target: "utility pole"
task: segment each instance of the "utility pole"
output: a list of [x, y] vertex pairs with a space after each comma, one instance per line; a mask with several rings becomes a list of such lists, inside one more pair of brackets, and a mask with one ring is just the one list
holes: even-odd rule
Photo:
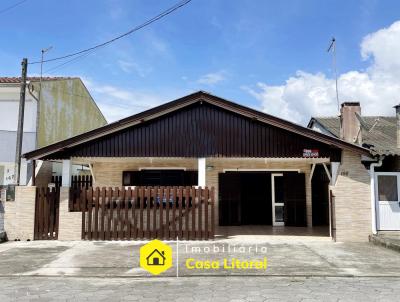
[[21, 155], [22, 150], [23, 132], [24, 117], [25, 103], [25, 98], [27, 75], [27, 68], [28, 62], [27, 58], [24, 58], [21, 63], [22, 67], [21, 79], [20, 90], [20, 97], [18, 117], [17, 139], [16, 143], [15, 166], [15, 172], [14, 181], [17, 186], [20, 182], [20, 177]]

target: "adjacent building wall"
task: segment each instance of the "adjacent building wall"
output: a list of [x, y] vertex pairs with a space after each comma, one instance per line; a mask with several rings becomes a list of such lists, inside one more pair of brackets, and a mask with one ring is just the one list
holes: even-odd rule
[[341, 164], [336, 184], [332, 189], [335, 199], [336, 234], [337, 241], [368, 241], [368, 237], [371, 233], [371, 212], [370, 189], [370, 179], [368, 171], [361, 163], [361, 156], [347, 151], [343, 151]]
[[[38, 147], [42, 147], [47, 145], [105, 125], [107, 122], [81, 80], [78, 78], [67, 79], [42, 82], [42, 91], [41, 102], [39, 108], [39, 112]], [[37, 81], [32, 85], [35, 91], [39, 91], [39, 83]]]
[[[38, 109], [38, 102], [39, 82], [32, 82], [26, 92], [26, 99], [24, 119], [24, 129], [22, 153], [24, 153], [76, 135], [99, 127], [105, 125], [107, 122], [81, 80], [77, 78], [65, 79], [46, 80], [42, 82], [42, 91], [41, 102]], [[11, 184], [15, 182], [14, 167], [20, 92], [20, 83], [0, 83], [0, 164], [3, 168], [3, 173], [0, 177], [0, 185]], [[39, 120], [37, 120], [37, 112], [39, 108]], [[39, 129], [37, 133], [37, 125]]]

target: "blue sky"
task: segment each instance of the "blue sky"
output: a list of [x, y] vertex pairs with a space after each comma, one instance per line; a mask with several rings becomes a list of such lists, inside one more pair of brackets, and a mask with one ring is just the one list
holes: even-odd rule
[[[335, 115], [337, 106], [333, 91], [331, 56], [326, 51], [332, 36], [337, 38], [337, 55], [341, 101], [347, 100], [360, 101], [367, 114], [379, 112], [383, 114], [391, 114], [391, 106], [399, 102], [400, 88], [394, 80], [399, 61], [389, 53], [400, 46], [400, 27], [395, 22], [399, 19], [400, 1], [297, 1], [193, 0], [188, 5], [158, 22], [136, 33], [69, 65], [47, 72], [59, 63], [48, 63], [43, 68], [47, 75], [82, 77], [109, 121], [115, 120], [197, 90], [205, 90], [234, 101], [303, 124], [313, 115]], [[32, 62], [38, 59], [42, 48], [53, 46], [46, 58], [63, 55], [102, 42], [139, 24], [178, 2], [169, 0], [160, 1], [152, 0], [140, 1], [118, 0], [76, 1], [30, 0], [0, 15], [0, 73], [4, 76], [20, 75], [20, 61], [25, 56]], [[16, 3], [16, 0], [0, 0], [0, 9]], [[30, 75], [37, 75], [40, 67], [31, 65], [28, 71]], [[383, 105], [381, 98], [388, 102]]]

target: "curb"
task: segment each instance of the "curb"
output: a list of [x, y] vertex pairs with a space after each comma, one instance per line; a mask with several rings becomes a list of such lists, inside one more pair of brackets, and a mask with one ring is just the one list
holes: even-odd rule
[[375, 245], [381, 246], [395, 251], [398, 252], [400, 252], [400, 241], [397, 241], [399, 240], [394, 241], [388, 238], [384, 238], [383, 236], [375, 235], [369, 235], [369, 242], [370, 242]]
[[7, 241], [7, 237], [6, 232], [0, 232], [0, 243]]

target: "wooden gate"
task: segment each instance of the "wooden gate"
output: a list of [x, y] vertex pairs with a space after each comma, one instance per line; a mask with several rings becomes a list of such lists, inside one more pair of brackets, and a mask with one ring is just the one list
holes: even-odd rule
[[214, 188], [174, 187], [162, 187], [106, 188], [96, 188], [82, 189], [78, 198], [70, 205], [70, 209], [82, 211], [82, 239], [89, 240], [119, 240], [142, 239], [168, 239], [173, 240], [177, 238], [188, 240], [192, 239], [205, 240], [214, 238], [215, 227], [214, 206]]
[[56, 188], [39, 187], [36, 189], [35, 210], [34, 233], [34, 240], [56, 240], [58, 237], [59, 213], [59, 190]]

